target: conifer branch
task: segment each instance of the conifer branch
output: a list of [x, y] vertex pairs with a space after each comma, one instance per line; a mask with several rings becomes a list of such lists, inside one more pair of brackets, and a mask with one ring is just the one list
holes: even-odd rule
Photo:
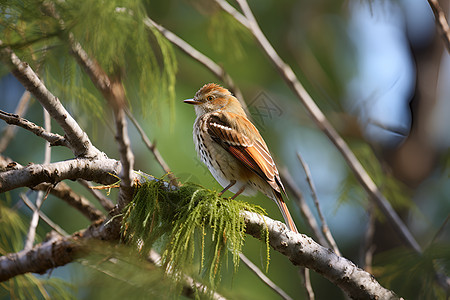
[[[77, 41], [71, 32], [65, 31], [65, 38], [70, 47], [70, 51], [77, 62], [89, 77], [96, 88], [100, 91], [104, 98], [113, 109], [115, 118], [116, 130], [116, 140], [118, 145], [122, 167], [120, 175], [121, 179], [118, 200], [119, 209], [124, 207], [132, 200], [133, 192], [132, 181], [133, 177], [132, 173], [134, 164], [134, 155], [131, 150], [131, 146], [127, 128], [127, 123], [124, 110], [128, 102], [123, 84], [120, 77], [120, 72], [113, 77], [110, 77], [101, 66], [96, 59], [91, 57], [83, 48], [81, 44]], [[65, 22], [60, 17], [52, 2], [43, 4], [43, 10], [50, 16], [54, 18], [59, 22], [61, 29], [65, 30]]]
[[21, 61], [9, 47], [5, 47], [0, 39], [0, 59], [8, 66], [12, 73], [22, 84], [41, 104], [49, 113], [52, 118], [60, 125], [64, 132], [70, 148], [76, 157], [94, 158], [105, 155], [98, 150], [91, 142], [89, 138], [86, 134], [63, 106], [57, 97], [50, 92], [29, 65], [25, 62]]

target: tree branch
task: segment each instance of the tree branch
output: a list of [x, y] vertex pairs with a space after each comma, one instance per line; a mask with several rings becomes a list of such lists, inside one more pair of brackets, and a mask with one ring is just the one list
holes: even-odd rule
[[[305, 235], [292, 232], [281, 222], [253, 213], [243, 212], [246, 224], [246, 233], [261, 240], [261, 235], [267, 226], [269, 233], [269, 243], [277, 251], [288, 257], [291, 262], [295, 265], [307, 267], [324, 276], [343, 290], [351, 297], [357, 299], [399, 299], [394, 293], [384, 288], [368, 273], [359, 268], [350, 261], [321, 246]], [[0, 282], [28, 272], [43, 273], [50, 269], [67, 264], [80, 255], [86, 255], [90, 252], [87, 243], [90, 239], [113, 241], [117, 241], [119, 237], [120, 223], [116, 217], [108, 222], [97, 222], [86, 229], [68, 237], [54, 237], [50, 240], [37, 245], [31, 250], [10, 254], [0, 257]]]
[[7, 124], [14, 125], [18, 126], [27, 130], [35, 134], [35, 135], [43, 138], [50, 143], [51, 146], [65, 146], [70, 148], [70, 146], [66, 139], [60, 135], [52, 133], [39, 126], [34, 123], [29, 121], [26, 119], [22, 118], [18, 115], [5, 112], [0, 109], [0, 119], [3, 119]]
[[257, 214], [245, 211], [243, 214], [245, 218], [246, 225], [246, 233], [258, 239], [265, 238], [261, 236], [266, 228], [269, 232], [269, 242], [273, 249], [288, 257], [293, 264], [299, 266], [304, 266], [313, 270], [325, 277], [344, 291], [349, 296], [354, 299], [399, 299], [393, 292], [381, 286], [372, 275], [359, 268], [353, 263], [345, 258], [339, 256], [331, 250], [321, 246], [313, 240], [305, 235], [301, 234], [297, 234], [288, 230], [285, 224]]
[[57, 97], [50, 92], [32, 69], [26, 62], [22, 62], [9, 47], [1, 47], [4, 45], [0, 39], [0, 58], [10, 69], [12, 73], [22, 84], [41, 104], [49, 113], [52, 118], [59, 124], [64, 131], [68, 142], [72, 151], [76, 157], [97, 158], [99, 155], [106, 156], [93, 146], [86, 133], [82, 130], [78, 124], [67, 111], [63, 106]]
[[303, 169], [304, 169], [308, 185], [309, 185], [314, 204], [315, 204], [318, 215], [321, 222], [321, 226], [322, 232], [328, 243], [332, 248], [337, 255], [342, 255], [332, 235], [325, 218], [322, 213], [322, 212], [314, 183], [312, 180], [311, 172], [308, 166], [304, 161], [299, 152], [297, 156]]
[[118, 181], [117, 175], [120, 173], [121, 165], [119, 161], [111, 159], [101, 159], [93, 160], [80, 158], [47, 164], [32, 164], [22, 168], [3, 172], [0, 173], [0, 193], [21, 187], [28, 187], [32, 188], [41, 183], [56, 183], [66, 179], [74, 180], [81, 178], [103, 184], [111, 184]]

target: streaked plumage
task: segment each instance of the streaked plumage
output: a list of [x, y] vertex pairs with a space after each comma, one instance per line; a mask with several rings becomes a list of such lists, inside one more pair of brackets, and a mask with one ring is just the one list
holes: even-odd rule
[[206, 165], [214, 177], [224, 189], [222, 192], [229, 190], [234, 193], [233, 199], [240, 194], [247, 195], [255, 195], [258, 190], [276, 202], [290, 230], [298, 232], [282, 196], [286, 194], [280, 179], [279, 173], [266, 144], [256, 128], [247, 118], [246, 114], [238, 100], [226, 89], [213, 83], [205, 85], [198, 91], [193, 99], [184, 100], [187, 103], [195, 105], [196, 117], [193, 131], [195, 147], [199, 156]]

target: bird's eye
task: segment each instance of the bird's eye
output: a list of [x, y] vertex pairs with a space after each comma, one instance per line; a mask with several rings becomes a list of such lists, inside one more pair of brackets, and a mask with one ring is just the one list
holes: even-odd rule
[[215, 98], [212, 96], [208, 96], [207, 99], [209, 101], [211, 101]]

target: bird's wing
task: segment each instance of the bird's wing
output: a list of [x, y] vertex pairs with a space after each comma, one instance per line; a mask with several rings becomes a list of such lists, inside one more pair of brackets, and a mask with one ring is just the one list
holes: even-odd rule
[[222, 112], [211, 114], [206, 120], [206, 125], [208, 132], [214, 141], [219, 144], [248, 168], [255, 173], [268, 182], [268, 183], [275, 191], [285, 193], [284, 188], [279, 178], [279, 174], [275, 164], [263, 140], [255, 126], [245, 117], [237, 114]]

